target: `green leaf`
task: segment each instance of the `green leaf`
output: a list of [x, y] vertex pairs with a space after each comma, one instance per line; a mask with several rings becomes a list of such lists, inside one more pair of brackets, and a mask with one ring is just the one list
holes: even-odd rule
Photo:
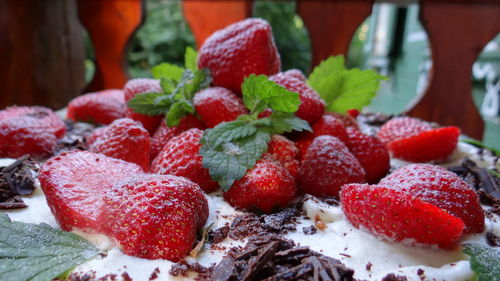
[[180, 82], [182, 75], [184, 71], [184, 68], [178, 66], [173, 64], [165, 63], [161, 63], [161, 64], [154, 66], [151, 70], [151, 72], [154, 78], [159, 79], [164, 78], [168, 78], [175, 81], [176, 83]]
[[162, 77], [161, 79], [160, 77], [160, 85], [164, 93], [169, 94], [173, 92], [176, 88], [176, 84], [177, 84], [174, 80], [166, 77]]
[[172, 127], [177, 126], [182, 118], [183, 117], [187, 115], [189, 113], [194, 113], [195, 109], [191, 102], [186, 100], [182, 100], [184, 101], [179, 101], [174, 103], [169, 109], [166, 115], [166, 118], [167, 126]]
[[138, 94], [131, 99], [128, 103], [128, 107], [133, 109], [137, 113], [154, 116], [154, 115], [158, 115], [163, 114], [168, 111], [170, 106], [171, 102], [165, 94], [152, 92], [148, 92], [146, 93]]
[[470, 260], [471, 268], [478, 276], [478, 281], [500, 281], [500, 249], [491, 247], [485, 245], [479, 244], [463, 244], [463, 252], [470, 256]]
[[250, 110], [252, 115], [256, 116], [267, 108], [271, 108], [273, 111], [290, 112], [292, 113], [298, 110], [300, 103], [299, 94], [290, 91], [272, 81], [269, 80], [267, 76], [251, 74], [249, 77], [246, 77], [242, 85], [243, 100], [246, 107]]
[[193, 95], [200, 90], [209, 86], [212, 80], [208, 69], [202, 69], [204, 70], [195, 71], [193, 74], [192, 81], [191, 79], [190, 83], [185, 84], [185, 93], [184, 95], [186, 99], [191, 99], [195, 96]]
[[270, 138], [270, 134], [263, 132], [258, 132], [254, 134], [233, 142], [226, 142], [217, 147], [213, 147], [206, 143], [200, 148], [200, 153], [203, 157], [203, 166], [209, 170], [211, 178], [217, 181], [223, 190], [227, 191], [235, 181], [241, 179], [245, 174], [247, 170], [252, 168], [262, 155], [267, 149]]
[[198, 70], [197, 63], [197, 57], [198, 53], [191, 47], [187, 47], [186, 49], [185, 56], [185, 66], [188, 70], [189, 69], [194, 72]]
[[381, 80], [387, 79], [387, 77], [377, 74], [374, 70], [346, 69], [343, 56], [335, 56], [327, 59], [314, 69], [307, 82], [322, 98], [326, 103], [326, 109], [329, 111], [344, 113], [350, 109], [356, 109], [360, 110], [365, 106], [370, 104], [371, 100], [376, 94], [379, 88]]
[[43, 224], [38, 225], [19, 222], [12, 222], [7, 215], [0, 214], [0, 280], [7, 281], [22, 281], [26, 280], [35, 281], [50, 281], [78, 265], [83, 263], [99, 254], [99, 250], [84, 239], [74, 234], [55, 229], [47, 225]]
[[500, 156], [500, 150], [496, 149], [492, 147], [489, 147], [485, 145], [481, 142], [477, 140], [471, 139], [464, 139], [460, 141], [466, 143], [467, 143], [475, 146], [480, 148], [484, 148], [489, 150], [493, 152], [496, 156]]
[[270, 120], [271, 129], [273, 134], [281, 134], [290, 132], [295, 131], [307, 131], [312, 132], [312, 129], [307, 121], [299, 118], [290, 113], [273, 112], [268, 118]]
[[218, 147], [222, 144], [226, 142], [230, 142], [250, 136], [257, 132], [257, 128], [251, 124], [247, 122], [238, 120], [231, 122], [225, 122], [218, 125], [212, 129], [206, 130], [202, 140], [202, 144], [207, 143], [211, 147]]

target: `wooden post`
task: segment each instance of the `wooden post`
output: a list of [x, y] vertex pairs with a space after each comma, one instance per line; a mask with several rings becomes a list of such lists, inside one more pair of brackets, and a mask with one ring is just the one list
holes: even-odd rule
[[78, 95], [84, 86], [84, 46], [82, 26], [78, 23], [76, 4], [74, 0], [2, 0], [0, 6], [0, 109], [12, 104], [23, 105], [42, 105], [56, 109], [64, 107], [70, 99]]
[[464, 134], [477, 139], [482, 139], [484, 128], [484, 122], [472, 100], [471, 82], [472, 66], [485, 45], [500, 31], [500, 1], [449, 1], [421, 0], [420, 18], [429, 36], [433, 63], [429, 84], [422, 97], [411, 106], [408, 114], [425, 120], [438, 122], [443, 125], [454, 125], [459, 126]]
[[242, 20], [251, 16], [252, 8], [252, 0], [234, 0], [230, 1], [224, 0], [182, 0], [182, 6], [184, 15], [194, 35], [197, 46], [200, 47], [208, 36], [209, 36], [215, 31], [225, 27], [230, 24]]

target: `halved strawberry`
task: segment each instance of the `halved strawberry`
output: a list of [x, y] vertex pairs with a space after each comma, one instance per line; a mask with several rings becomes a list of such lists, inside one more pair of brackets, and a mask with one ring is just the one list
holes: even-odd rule
[[125, 117], [126, 108], [123, 90], [111, 89], [92, 93], [88, 93], [77, 97], [70, 101], [67, 108], [67, 118], [76, 121], [80, 121], [106, 125], [117, 119]]
[[193, 99], [193, 103], [198, 114], [207, 127], [212, 128], [222, 122], [234, 121], [239, 115], [248, 114], [248, 111], [243, 103], [242, 99], [229, 90], [221, 87], [211, 87], [198, 92]]
[[418, 198], [399, 191], [388, 188], [382, 185], [353, 184], [343, 185], [340, 195], [343, 211], [350, 222], [357, 228], [363, 227], [370, 232], [387, 240], [430, 245], [436, 244], [443, 248], [449, 248], [456, 245], [461, 236], [464, 229], [463, 221], [440, 208], [425, 202]]
[[105, 193], [104, 198], [105, 205], [102, 211], [109, 225], [106, 233], [116, 238], [125, 254], [148, 259], [166, 259], [176, 262], [185, 257], [192, 248], [196, 240], [196, 233], [206, 222], [208, 215], [208, 203], [199, 186], [185, 178], [167, 175], [141, 175], [115, 185]]
[[91, 152], [75, 150], [68, 152], [64, 152], [50, 159], [42, 165], [37, 175], [47, 200], [50, 209], [63, 230], [70, 231], [74, 228], [93, 233], [103, 232], [105, 228], [105, 221], [101, 215], [100, 209], [103, 204], [103, 193], [114, 184], [132, 175], [143, 173], [142, 169], [138, 165]]
[[428, 123], [415, 118], [407, 117], [397, 117], [390, 120], [382, 126], [377, 135], [377, 136], [383, 143], [387, 144], [395, 140], [406, 138], [420, 134], [422, 132], [427, 131], [432, 129], [432, 126]]
[[224, 193], [224, 198], [233, 206], [249, 210], [258, 210], [266, 212], [270, 212], [276, 209], [284, 207], [290, 203], [295, 196], [297, 190], [295, 180], [291, 174], [277, 161], [273, 157], [265, 154], [255, 165], [252, 169], [248, 170], [244, 177], [234, 182], [230, 189]]
[[348, 183], [364, 183], [366, 174], [359, 162], [343, 143], [338, 138], [328, 135], [324, 135], [315, 138], [309, 147], [299, 171], [299, 189], [304, 193], [308, 193], [317, 196], [332, 196], [337, 197], [341, 186]]
[[123, 118], [113, 121], [109, 126], [95, 130], [89, 138], [92, 142], [89, 142], [89, 151], [97, 153], [101, 153], [107, 156], [138, 164], [140, 166], [146, 171], [149, 171], [150, 155], [150, 134], [144, 129], [140, 123], [128, 118]]
[[412, 164], [400, 168], [381, 180], [380, 184], [418, 198], [425, 202], [432, 204], [441, 208], [453, 215], [462, 219], [466, 226], [464, 233], [479, 233], [484, 231], [484, 213], [480, 205], [478, 197], [472, 187], [453, 173], [441, 167], [428, 164]]
[[199, 153], [201, 146], [200, 140], [203, 135], [203, 131], [193, 128], [182, 133], [170, 139], [165, 145], [153, 162], [151, 166], [151, 170], [153, 173], [174, 175], [185, 177], [196, 183], [206, 192], [211, 192], [218, 188], [218, 183], [212, 180], [207, 169], [202, 164], [202, 157]]

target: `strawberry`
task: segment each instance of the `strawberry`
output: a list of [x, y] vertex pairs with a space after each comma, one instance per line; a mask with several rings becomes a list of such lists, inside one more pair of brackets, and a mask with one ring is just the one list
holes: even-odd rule
[[[158, 80], [147, 78], [139, 78], [137, 79], [133, 79], [128, 81], [124, 87], [123, 92], [124, 90], [125, 100], [128, 103], [135, 95], [148, 92], [162, 92], [160, 85], [160, 81]], [[162, 120], [162, 116], [152, 116], [141, 114], [135, 112], [129, 107], [126, 112], [125, 116], [134, 120], [141, 122], [144, 127], [150, 134], [154, 133]]]
[[465, 224], [465, 228], [464, 233], [481, 233], [484, 229], [484, 214], [479, 202], [478, 196], [472, 187], [453, 173], [441, 167], [428, 164], [412, 164], [400, 168], [381, 180], [380, 184], [418, 198], [425, 202], [436, 206], [461, 219]]
[[334, 117], [343, 123], [344, 127], [352, 127], [359, 130], [359, 127], [355, 118], [352, 117], [352, 116], [334, 112], [327, 112], [324, 114], [329, 115]]
[[307, 79], [306, 78], [302, 71], [298, 69], [292, 69], [288, 70], [283, 73], [284, 75], [292, 77], [297, 79], [303, 82], [306, 82]]
[[80, 121], [106, 125], [117, 119], [125, 117], [126, 107], [124, 99], [124, 94], [122, 90], [111, 89], [109, 90], [105, 90], [93, 93], [88, 93], [77, 97], [70, 101], [67, 108], [67, 118], [74, 121]]
[[208, 203], [199, 186], [185, 178], [167, 175], [141, 175], [115, 185], [106, 192], [104, 196], [105, 207], [103, 212], [109, 224], [107, 232], [117, 240], [125, 254], [148, 259], [166, 259], [176, 262], [185, 257], [192, 248], [196, 240], [197, 231], [205, 224], [208, 216]]
[[325, 107], [325, 103], [317, 93], [304, 82], [291, 76], [280, 73], [270, 77], [270, 81], [271, 80], [284, 87], [289, 91], [298, 93], [301, 103], [298, 109], [295, 113], [296, 116], [307, 121], [311, 124], [313, 124], [320, 119], [324, 112]]
[[456, 147], [460, 133], [460, 129], [457, 127], [446, 127], [442, 128], [425, 131], [417, 135], [392, 141], [388, 145], [388, 150], [392, 153], [393, 157], [412, 162], [427, 162], [435, 160], [442, 160], [449, 156], [453, 152]]
[[386, 147], [382, 144], [380, 140], [373, 136], [369, 136], [351, 127], [346, 128], [348, 139], [346, 144], [350, 151], [355, 156], [366, 172], [366, 178], [369, 183], [376, 183], [389, 172], [390, 165], [390, 160], [389, 153]]
[[153, 161], [151, 169], [153, 173], [164, 174], [186, 177], [196, 183], [206, 192], [214, 191], [218, 187], [218, 183], [212, 180], [207, 169], [203, 167], [202, 160], [202, 156], [198, 153], [201, 147], [200, 140], [203, 134], [203, 131], [195, 128], [186, 131], [170, 139], [165, 145], [158, 155]]
[[196, 116], [192, 115], [187, 115], [181, 119], [179, 124], [174, 127], [168, 127], [163, 120], [160, 125], [152, 137], [151, 140], [150, 159], [154, 159], [158, 154], [166, 143], [173, 137], [189, 129], [193, 128], [197, 128], [201, 130], [205, 129], [205, 125]]
[[343, 143], [347, 143], [348, 137], [345, 128], [340, 120], [328, 114], [324, 114], [312, 127], [313, 131], [312, 133], [308, 132], [304, 132], [299, 135], [301, 136], [297, 138], [295, 142], [300, 151], [299, 158], [304, 159], [306, 153], [308, 148], [316, 136], [317, 137], [323, 135], [329, 135], [334, 136], [340, 139]]
[[88, 146], [91, 146], [97, 139], [102, 137], [107, 130], [108, 127], [106, 126], [102, 126], [104, 127], [99, 127], [93, 130], [90, 134], [86, 136], [86, 139], [85, 139]]
[[347, 115], [353, 118], [357, 118], [359, 116], [360, 112], [358, 109], [349, 109], [351, 110], [347, 110]]
[[57, 139], [63, 137], [66, 131], [66, 127], [63, 121], [51, 110], [47, 108], [38, 106], [27, 107], [27, 106], [20, 107], [12, 106], [0, 111], [0, 157], [7, 157], [16, 158], [26, 154], [33, 156], [40, 157], [48, 155], [52, 153], [57, 143]]
[[432, 129], [432, 126], [428, 123], [415, 118], [407, 117], [397, 117], [390, 120], [382, 126], [377, 135], [377, 136], [383, 143], [387, 144], [395, 140], [406, 138], [420, 134], [422, 132], [427, 131]]
[[267, 152], [271, 155], [286, 168], [293, 177], [297, 179], [300, 162], [298, 161], [299, 151], [295, 144], [291, 141], [285, 137], [280, 135], [274, 135], [268, 145], [268, 150]]
[[343, 210], [348, 220], [357, 228], [361, 227], [376, 235], [391, 241], [403, 241], [413, 243], [432, 245], [436, 244], [443, 248], [449, 248], [455, 245], [462, 234], [465, 225], [462, 220], [437, 207], [409, 194], [388, 188], [382, 185], [349, 184], [343, 186], [340, 195]]
[[50, 159], [42, 165], [38, 174], [38, 178], [50, 209], [63, 230], [70, 231], [74, 228], [93, 233], [104, 231], [105, 221], [99, 211], [103, 203], [102, 194], [114, 184], [133, 174], [142, 174], [142, 169], [138, 165], [91, 152], [75, 150], [68, 152], [64, 152]]
[[110, 157], [123, 160], [129, 162], [135, 163], [142, 167], [145, 171], [149, 170], [150, 140], [149, 133], [142, 127], [140, 123], [128, 118], [123, 118], [114, 121], [102, 130], [97, 130], [88, 138], [92, 140], [89, 144], [89, 151], [97, 153], [101, 153]]
[[258, 74], [272, 75], [280, 71], [281, 64], [279, 55], [272, 35], [271, 26], [264, 20], [255, 18], [251, 18], [230, 25], [225, 28], [214, 33], [205, 41], [199, 50], [198, 59], [198, 65], [200, 69], [204, 68], [208, 68], [213, 78], [213, 85], [226, 88], [236, 93], [241, 93], [241, 85], [245, 77], [253, 73]]
[[360, 163], [348, 149], [345, 144], [335, 137], [327, 135], [323, 135], [315, 138], [309, 147], [299, 171], [299, 188], [304, 193], [308, 193], [317, 196], [330, 196], [337, 197], [341, 186], [348, 183], [362, 183], [366, 182], [365, 176], [366, 174]]
[[248, 170], [246, 174], [239, 180], [235, 181], [228, 191], [224, 192], [224, 198], [233, 206], [250, 210], [259, 210], [268, 213], [278, 208], [284, 207], [289, 204], [296, 194], [296, 183], [293, 177], [281, 163], [277, 162], [272, 156], [264, 155], [255, 165], [252, 169]]
[[211, 88], [207, 88], [197, 93], [196, 94], [193, 99], [193, 103], [198, 114], [207, 127], [211, 128], [222, 122], [233, 121], [239, 116], [244, 114], [248, 114], [248, 111], [240, 98], [235, 94], [229, 90], [221, 87], [213, 87]]

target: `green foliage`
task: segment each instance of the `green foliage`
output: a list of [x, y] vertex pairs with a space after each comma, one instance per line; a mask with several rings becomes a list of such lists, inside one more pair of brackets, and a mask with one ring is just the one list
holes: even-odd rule
[[500, 281], [500, 249], [480, 244], [463, 244], [463, 252], [470, 256], [470, 260], [471, 268], [477, 275], [477, 281]]

